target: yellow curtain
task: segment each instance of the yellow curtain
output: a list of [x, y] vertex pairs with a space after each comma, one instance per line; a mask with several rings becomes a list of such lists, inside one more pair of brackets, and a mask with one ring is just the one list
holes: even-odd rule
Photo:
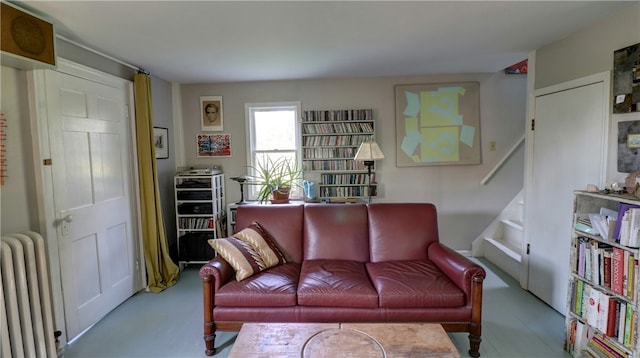
[[141, 203], [142, 229], [147, 277], [148, 283], [147, 289], [152, 292], [157, 293], [175, 284], [179, 275], [179, 267], [170, 259], [164, 221], [162, 215], [156, 164], [153, 129], [153, 122], [151, 106], [151, 84], [150, 75], [139, 73], [134, 76], [135, 99], [136, 129]]

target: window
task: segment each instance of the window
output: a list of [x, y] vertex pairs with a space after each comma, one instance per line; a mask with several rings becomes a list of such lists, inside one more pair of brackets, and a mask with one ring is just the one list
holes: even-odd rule
[[[300, 169], [300, 127], [299, 123], [300, 113], [300, 102], [285, 102], [283, 103], [246, 103], [245, 108], [248, 136], [248, 155], [247, 162], [250, 167], [256, 167], [258, 163], [265, 163], [268, 159], [274, 161], [283, 158], [291, 159]], [[248, 197], [254, 201], [258, 190], [258, 186], [248, 185]], [[299, 186], [292, 188], [290, 198], [302, 198]], [[248, 173], [254, 176], [255, 173]]]

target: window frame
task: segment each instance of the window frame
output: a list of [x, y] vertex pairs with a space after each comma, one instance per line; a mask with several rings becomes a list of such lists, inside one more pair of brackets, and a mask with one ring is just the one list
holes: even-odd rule
[[[247, 166], [247, 174], [251, 175], [250, 167], [255, 166], [254, 160], [256, 151], [256, 135], [254, 121], [254, 113], [261, 111], [293, 110], [295, 118], [294, 123], [294, 144], [295, 148], [292, 150], [288, 149], [276, 150], [264, 150], [259, 152], [264, 152], [275, 153], [279, 152], [288, 153], [293, 151], [295, 153], [296, 165], [302, 169], [301, 123], [301, 102], [297, 101], [288, 101], [286, 102], [271, 102], [245, 103], [245, 123], [247, 143], [247, 156], [246, 160]], [[254, 185], [247, 185], [247, 196], [248, 200], [256, 200], [258, 187]], [[301, 181], [298, 187], [292, 190], [290, 199], [302, 199]]]

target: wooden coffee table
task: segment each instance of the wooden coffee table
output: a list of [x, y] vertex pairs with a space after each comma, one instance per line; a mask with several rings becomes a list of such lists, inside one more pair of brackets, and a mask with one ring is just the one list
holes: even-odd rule
[[233, 358], [258, 357], [263, 358], [299, 357], [304, 358], [313, 358], [326, 357], [330, 358], [353, 357], [379, 358], [404, 357], [432, 357], [447, 358], [460, 356], [447, 334], [439, 324], [417, 323], [245, 323], [242, 327], [228, 357]]

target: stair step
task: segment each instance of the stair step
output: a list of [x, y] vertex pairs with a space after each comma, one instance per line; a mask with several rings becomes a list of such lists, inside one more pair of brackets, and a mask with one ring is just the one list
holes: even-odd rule
[[492, 238], [485, 238], [485, 241], [487, 241], [497, 248], [502, 252], [516, 261], [521, 263], [521, 258], [520, 249], [514, 247], [508, 243], [503, 240]]
[[518, 231], [523, 231], [523, 225], [521, 221], [514, 219], [507, 219], [500, 221], [504, 224], [515, 229], [520, 230]]
[[515, 279], [519, 281], [521, 273], [521, 256], [518, 251], [511, 247], [507, 244], [498, 239], [488, 238], [484, 238], [484, 257]]

